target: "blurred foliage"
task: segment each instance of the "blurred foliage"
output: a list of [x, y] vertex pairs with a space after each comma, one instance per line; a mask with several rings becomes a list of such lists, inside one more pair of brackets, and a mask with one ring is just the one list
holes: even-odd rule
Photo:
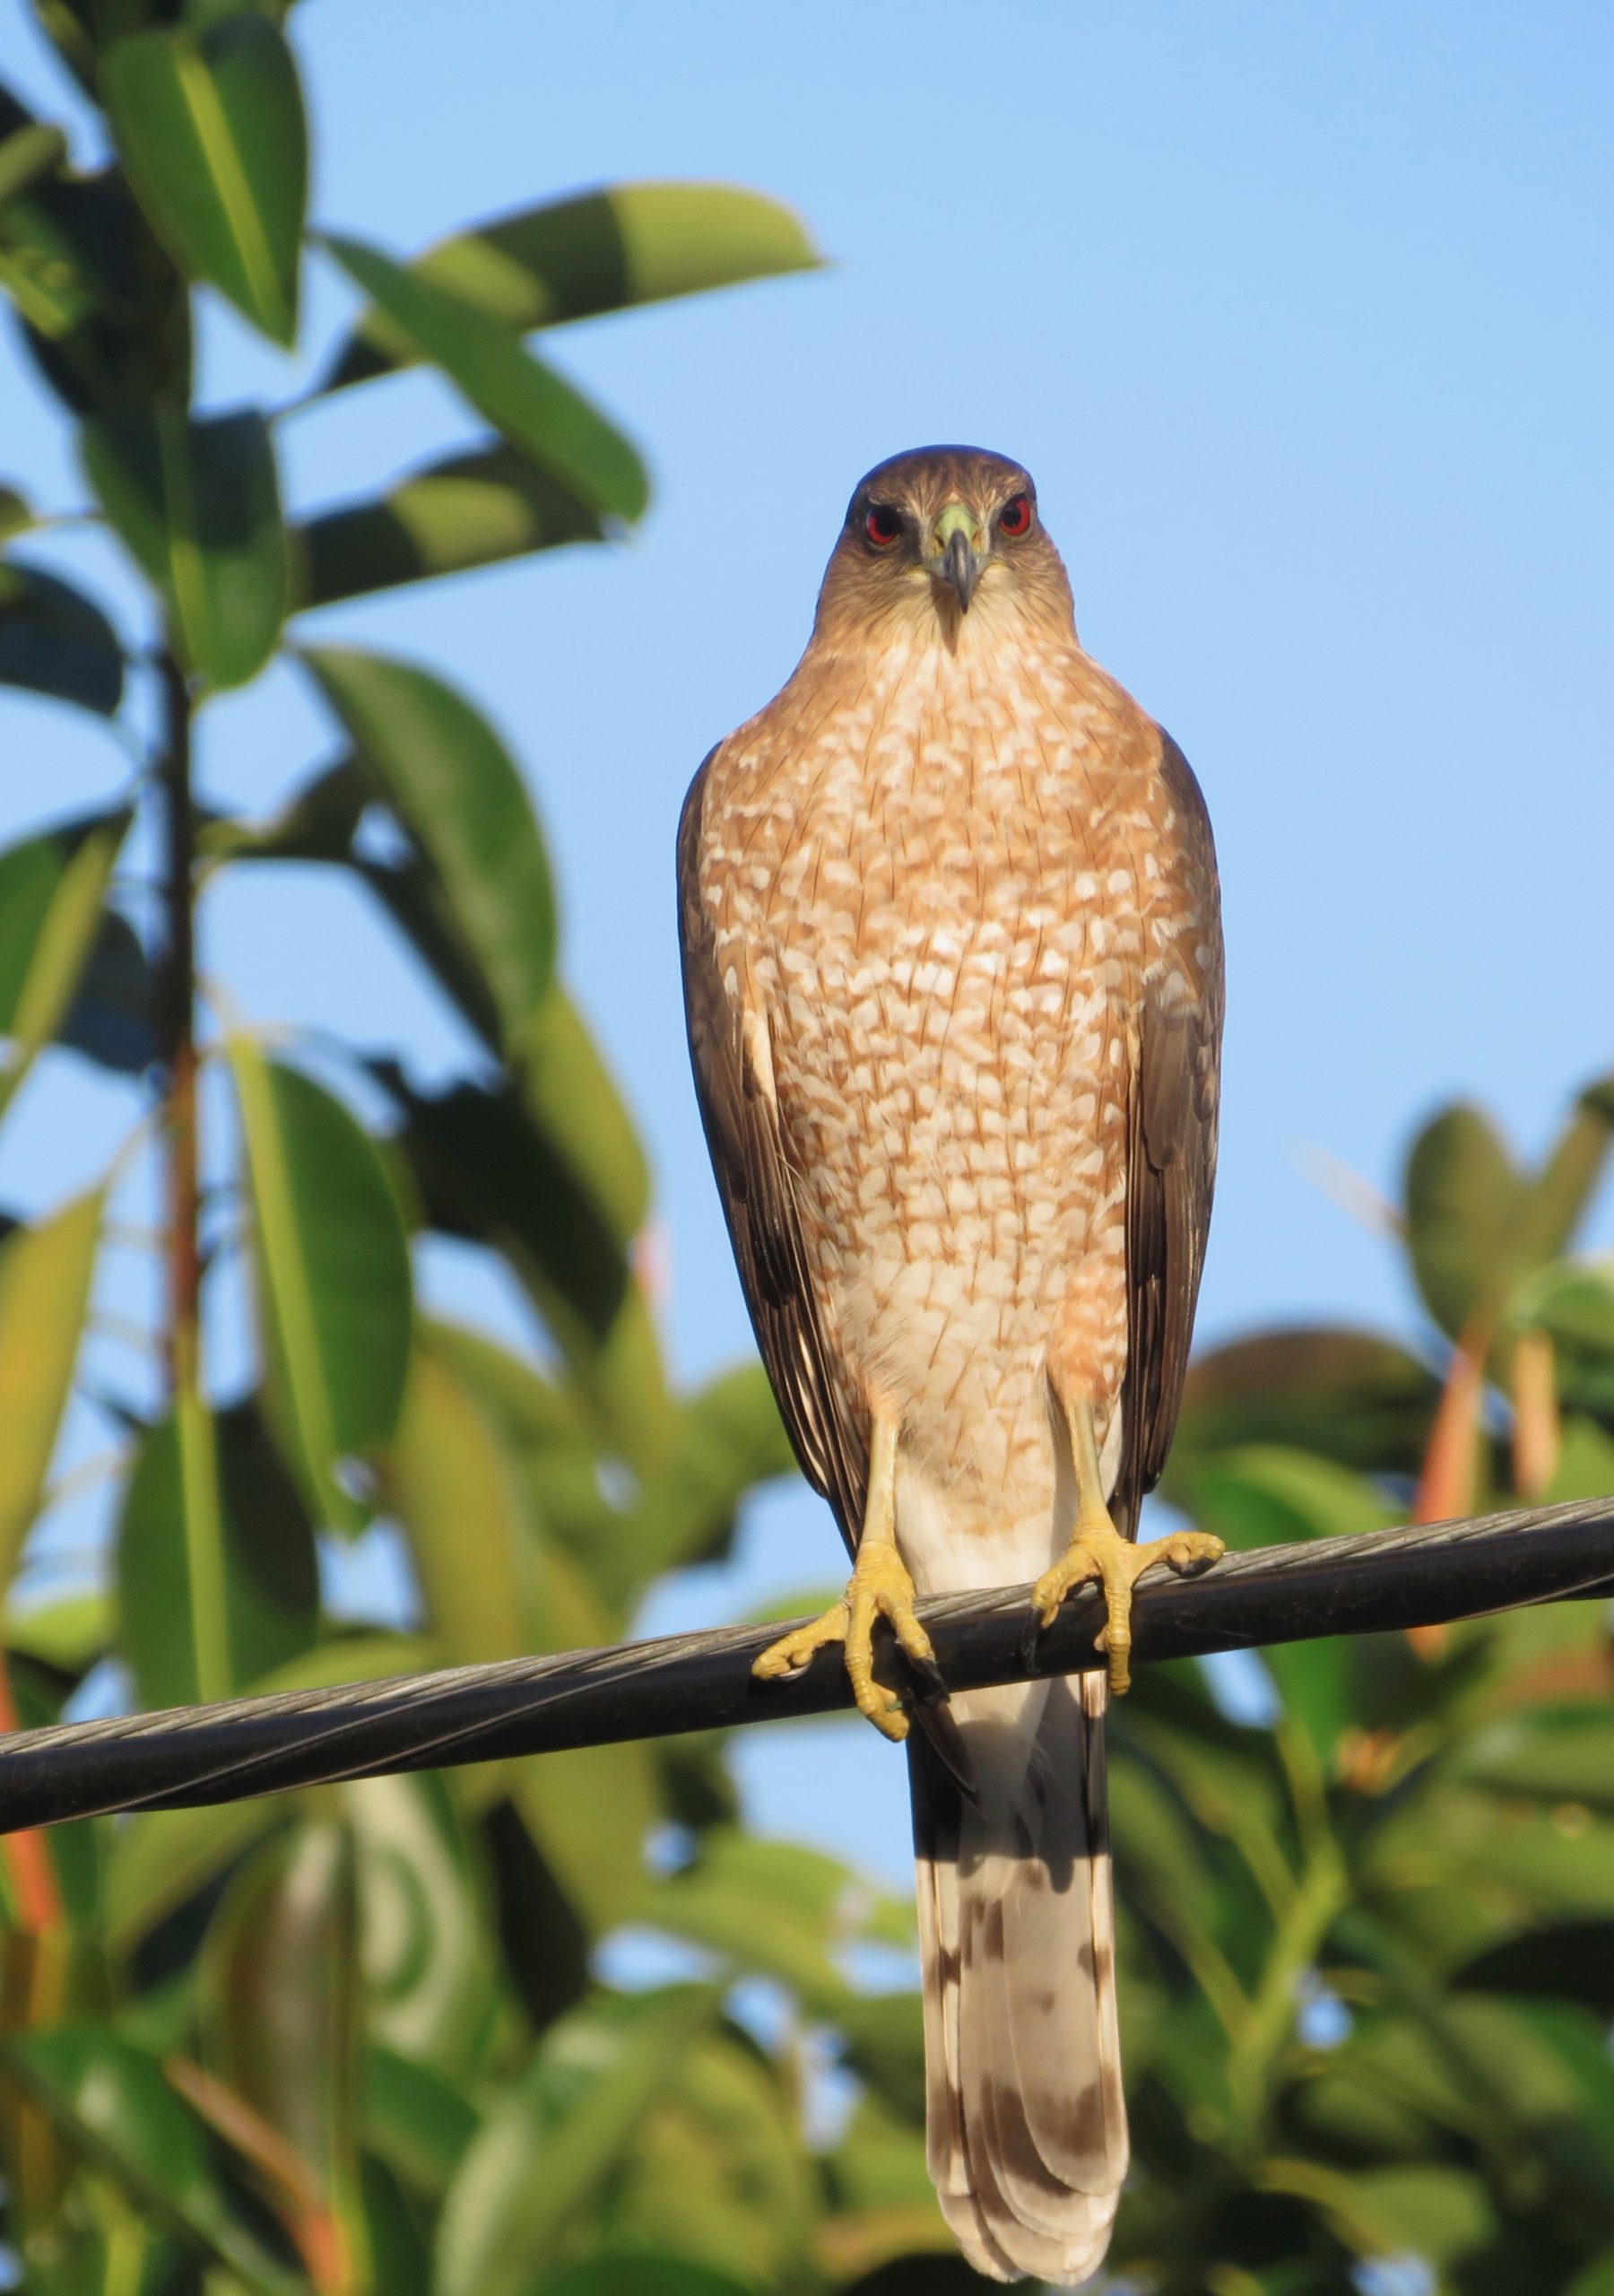
[[[109, 165], [75, 167], [67, 135], [0, 90], [0, 276], [24, 359], [75, 430], [81, 468], [147, 603], [131, 628], [71, 576], [26, 485], [0, 487], [0, 683], [77, 709], [119, 736], [105, 804], [0, 852], [0, 1116], [38, 1061], [88, 1057], [129, 1091], [134, 1131], [107, 1179], [0, 1239], [0, 1561], [7, 1594], [1, 1725], [38, 1724], [119, 1695], [138, 1705], [352, 1679], [616, 1639], [664, 1574], [725, 1554], [745, 1493], [790, 1461], [758, 1366], [681, 1392], [663, 1364], [641, 1268], [650, 1183], [633, 1124], [562, 980], [550, 865], [520, 770], [473, 702], [421, 666], [299, 634], [304, 610], [621, 532], [648, 491], [636, 448], [531, 347], [552, 326], [813, 263], [799, 225], [766, 198], [709, 185], [616, 186], [479, 224], [406, 263], [308, 223], [305, 109], [285, 5], [235, 0], [35, 0], [40, 30], [106, 124]], [[818, 1853], [743, 1831], [721, 1739], [693, 1737], [6, 1838], [0, 1850], [0, 2144], [10, 2267], [39, 2296], [756, 2296], [963, 2289], [924, 2173], [917, 2000], [857, 1983], [872, 1948], [912, 1959], [912, 1910]], [[1251, 1663], [1241, 1709], [1198, 1667], [1147, 1669], [1113, 1731], [1124, 2014], [1137, 2158], [1112, 2264], [1117, 2284], [1179, 2296], [1302, 2296], [1376, 2285], [1590, 2296], [1614, 2284], [1614, 1686], [1603, 1608], [1566, 1605], [1424, 1635], [1293, 1647]], [[1479, 1111], [1443, 1111], [1414, 1145], [1401, 1227], [1428, 1344], [1330, 1328], [1257, 1335], [1198, 1362], [1168, 1499], [1236, 1543], [1326, 1535], [1453, 1505], [1607, 1490], [1614, 1481], [1614, 1272], [1566, 1257], [1610, 1150], [1614, 1087], [1590, 1088], [1540, 1170], [1523, 1171]], [[427, 1090], [390, 1051], [195, 1023], [189, 925], [198, 886], [311, 861], [358, 881], [465, 1024], [464, 1073]], [[191, 387], [195, 299], [217, 294], [273, 344], [296, 346], [304, 262], [331, 262], [365, 301], [303, 408], [428, 361], [487, 429], [477, 441], [287, 520], [277, 471], [278, 409], [197, 408]], [[166, 1179], [164, 1377], [143, 1400], [83, 1378], [79, 1357], [114, 1188], [143, 1155]], [[291, 660], [329, 714], [335, 753], [296, 771], [271, 819], [236, 820], [194, 796], [211, 695]], [[39, 1601], [22, 1586], [74, 1386], [116, 1457], [106, 1567]], [[524, 1348], [432, 1317], [414, 1298], [417, 1245], [451, 1236], [508, 1271], [532, 1317]], [[418, 1602], [413, 1632], [351, 1622], [322, 1597], [338, 1547], [378, 1524], [403, 1540]], [[187, 1163], [192, 1057], [229, 1097], [231, 1169], [203, 1192]], [[205, 1342], [236, 1284], [250, 1300], [252, 1375], [218, 1393]], [[637, 1988], [602, 1981], [601, 1946], [653, 1933], [686, 1981]]]

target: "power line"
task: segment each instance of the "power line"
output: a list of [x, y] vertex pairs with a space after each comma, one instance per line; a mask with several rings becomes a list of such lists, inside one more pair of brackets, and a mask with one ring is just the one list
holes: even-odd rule
[[[0, 1832], [109, 1812], [223, 1803], [326, 1782], [830, 1712], [852, 1702], [838, 1650], [825, 1650], [794, 1681], [761, 1684], [750, 1674], [752, 1659], [786, 1628], [777, 1622], [353, 1684], [20, 1732], [0, 1740]], [[1192, 1582], [1158, 1569], [1140, 1585], [1134, 1614], [1133, 1664], [1445, 1622], [1540, 1602], [1614, 1595], [1614, 1497], [1447, 1523], [1234, 1552]], [[1035, 1631], [1025, 1587], [920, 1604], [944, 1682], [956, 1690], [1081, 1670], [1103, 1663], [1094, 1647], [1102, 1608], [1090, 1587], [1073, 1595], [1052, 1629]], [[901, 1660], [888, 1653], [889, 1680], [899, 1683]]]

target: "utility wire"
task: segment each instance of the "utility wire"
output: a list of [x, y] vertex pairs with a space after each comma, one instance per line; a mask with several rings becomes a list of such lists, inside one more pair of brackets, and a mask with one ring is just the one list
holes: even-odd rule
[[[787, 1626], [776, 1622], [613, 1647], [20, 1732], [0, 1738], [0, 1832], [109, 1812], [218, 1804], [327, 1782], [825, 1713], [852, 1703], [838, 1649], [821, 1650], [799, 1677], [763, 1683], [751, 1674], [752, 1659]], [[1139, 1586], [1133, 1621], [1135, 1664], [1340, 1635], [1405, 1629], [1549, 1601], [1614, 1596], [1614, 1497], [1481, 1518], [1231, 1553], [1191, 1581], [1158, 1565]], [[919, 1605], [950, 1691], [1080, 1671], [1103, 1663], [1094, 1643], [1103, 1610], [1091, 1587], [1079, 1590], [1047, 1631], [1036, 1628], [1025, 1587], [923, 1602]], [[905, 1662], [888, 1650], [883, 1678], [900, 1687]]]

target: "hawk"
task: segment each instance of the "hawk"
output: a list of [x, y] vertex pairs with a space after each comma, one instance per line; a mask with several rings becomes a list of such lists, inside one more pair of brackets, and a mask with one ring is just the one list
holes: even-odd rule
[[[688, 796], [679, 835], [681, 927], [692, 1065], [712, 1159], [759, 1347], [805, 1475], [831, 1505], [855, 1562], [845, 1598], [763, 1654], [756, 1671], [777, 1678], [838, 1640], [861, 1711], [909, 1751], [924, 1981], [928, 2162], [948, 2223], [979, 2271], [1074, 2286], [1103, 2258], [1128, 2158], [1119, 2062], [1103, 1743], [1106, 1696], [1127, 1687], [1132, 1585], [1153, 1561], [1193, 1571], [1222, 1551], [1202, 1533], [1135, 1544], [1141, 1500], [1160, 1474], [1178, 1410], [1212, 1194], [1223, 978], [1217, 867], [1202, 797], [1181, 751], [1080, 646], [1069, 583], [1024, 468], [992, 452], [937, 447], [886, 460], [859, 484], [828, 566], [806, 653], [779, 696], [708, 754]], [[1033, 1580], [1044, 1624], [1076, 1583], [1098, 1578], [1106, 1601], [1106, 1674], [973, 1692], [945, 1705], [915, 1598]], [[902, 1700], [874, 1680], [871, 1638], [883, 1617], [932, 1700]]]

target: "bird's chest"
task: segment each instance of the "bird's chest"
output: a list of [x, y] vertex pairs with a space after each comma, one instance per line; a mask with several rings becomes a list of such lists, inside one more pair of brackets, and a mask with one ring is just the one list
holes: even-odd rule
[[909, 727], [846, 728], [757, 840], [734, 920], [768, 1011], [782, 1110], [808, 1169], [829, 1165], [829, 1184], [844, 1186], [850, 1158], [871, 1221], [881, 1217], [873, 1173], [904, 1183], [893, 1208], [913, 1218], [939, 1188], [963, 1217], [965, 1181], [990, 1183], [975, 1212], [1004, 1212], [1049, 1152], [1063, 1154], [1099, 1123], [1099, 1103], [1125, 1094], [1142, 932], [1139, 829], [1129, 780], [1106, 769], [1093, 746], [1027, 727], [1010, 712], [975, 706], [931, 714]]
[[953, 1352], [1024, 1379], [1042, 1352], [1070, 1273], [1114, 1213], [1136, 1039], [1135, 1008], [1142, 928], [1136, 779], [1106, 765], [1098, 745], [1029, 728], [1010, 711], [959, 708], [917, 720], [846, 727], [807, 758], [789, 796], [754, 825], [746, 867], [730, 879], [732, 931], [768, 1021], [774, 1079], [807, 1243], [825, 1303], [854, 1352], [904, 1385], [921, 1359], [940, 1380]]

